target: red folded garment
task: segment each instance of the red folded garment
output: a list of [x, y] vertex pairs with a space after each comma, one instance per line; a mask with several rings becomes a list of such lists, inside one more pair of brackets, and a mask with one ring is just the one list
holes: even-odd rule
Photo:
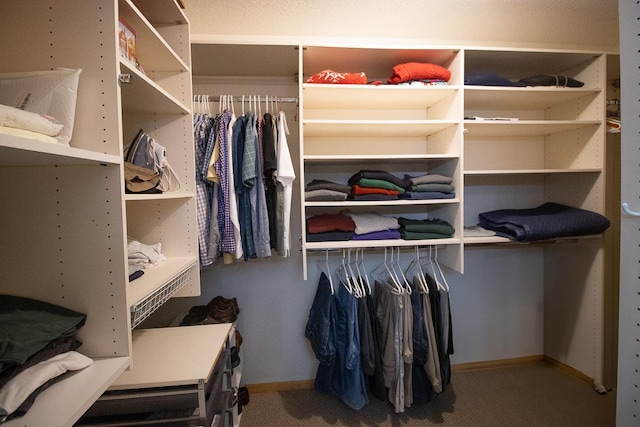
[[367, 75], [363, 72], [356, 73], [344, 72], [342, 73], [331, 70], [324, 70], [311, 76], [307, 79], [307, 83], [343, 84], [367, 84]]
[[447, 69], [438, 65], [430, 63], [424, 63], [411, 62], [399, 64], [393, 67], [393, 72], [387, 83], [395, 84], [413, 80], [430, 79], [440, 79], [448, 82], [451, 76], [451, 72]]
[[352, 186], [352, 195], [377, 194], [390, 195], [399, 196], [399, 190], [392, 190], [383, 188], [373, 187], [362, 187], [356, 184]]
[[353, 232], [355, 229], [355, 223], [351, 218], [341, 214], [320, 214], [307, 218], [307, 229], [309, 233], [319, 233], [338, 230], [340, 231]]

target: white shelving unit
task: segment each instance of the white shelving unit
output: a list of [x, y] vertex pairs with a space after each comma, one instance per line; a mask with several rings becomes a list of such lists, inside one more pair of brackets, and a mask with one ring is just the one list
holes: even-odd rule
[[[461, 144], [462, 140], [462, 62], [458, 49], [376, 49], [334, 48], [322, 46], [307, 46], [302, 49], [301, 112], [300, 145], [302, 224], [312, 215], [328, 212], [337, 213], [344, 209], [360, 212], [375, 211], [386, 215], [444, 219], [455, 227], [456, 232], [453, 238], [427, 241], [367, 241], [307, 242], [304, 231], [302, 236], [303, 262], [306, 276], [306, 251], [326, 249], [377, 248], [393, 246], [440, 245], [444, 247], [440, 252], [442, 261], [458, 271], [462, 271], [462, 215], [459, 195], [454, 199], [413, 201], [401, 200], [374, 202], [330, 202], [304, 201], [304, 186], [313, 179], [324, 179], [345, 183], [351, 175], [362, 169], [379, 169], [401, 176], [405, 173], [417, 175], [429, 172], [452, 176], [457, 193], [462, 190]], [[436, 63], [450, 70], [453, 76], [447, 86], [418, 87], [363, 85], [319, 84], [305, 83], [309, 76], [326, 69], [364, 71], [369, 79], [386, 81], [395, 64], [413, 61]]]
[[[343, 182], [360, 169], [381, 169], [396, 173], [436, 172], [453, 176], [457, 195], [454, 200], [369, 202], [305, 202], [302, 188], [302, 221], [316, 213], [372, 210], [395, 216], [407, 213], [447, 219], [457, 229], [454, 238], [434, 241], [385, 241], [307, 242], [303, 233], [303, 261], [306, 270], [306, 252], [326, 249], [379, 248], [390, 246], [444, 245], [445, 263], [457, 271], [464, 272], [464, 247], [513, 249], [524, 245], [499, 237], [463, 237], [463, 225], [477, 224], [478, 213], [503, 208], [531, 208], [549, 201], [605, 213], [605, 121], [606, 56], [597, 52], [491, 49], [418, 49], [396, 49], [325, 47], [306, 46], [302, 49], [301, 114], [301, 175], [304, 183], [321, 178]], [[602, 385], [604, 349], [603, 329], [604, 243], [602, 235], [537, 242], [543, 253], [538, 269], [543, 272], [544, 304], [542, 353], [548, 358], [571, 367], [593, 379], [595, 385]], [[436, 63], [452, 70], [452, 80], [444, 87], [406, 87], [363, 85], [329, 85], [304, 83], [308, 76], [325, 69], [365, 71], [370, 80], [386, 80], [394, 64], [411, 61]], [[585, 83], [581, 88], [465, 86], [462, 75], [477, 72], [493, 72], [514, 81], [541, 73], [566, 75]], [[482, 120], [477, 118], [508, 118], [512, 120]], [[487, 259], [487, 268], [500, 269]]]
[[[538, 74], [566, 75], [585, 83], [582, 88], [548, 87], [494, 87], [464, 86], [464, 117], [507, 117], [517, 119], [513, 121], [489, 121], [465, 120], [464, 157], [465, 192], [464, 196], [465, 224], [474, 225], [480, 212], [504, 208], [530, 208], [546, 202], [556, 202], [605, 214], [605, 134], [606, 56], [598, 53], [567, 51], [479, 50], [465, 50], [465, 73], [492, 72], [514, 81]], [[602, 385], [604, 350], [603, 326], [604, 312], [604, 239], [600, 236], [588, 236], [580, 238], [555, 239], [543, 245], [543, 263], [540, 267], [544, 272], [544, 356], [569, 366], [593, 379], [595, 387]], [[475, 238], [465, 238], [465, 245], [493, 247], [504, 243], [502, 238]]]
[[[96, 361], [91, 367], [58, 383], [42, 394], [25, 418], [12, 421], [6, 425], [72, 425], [127, 367], [137, 347], [132, 341], [132, 328], [171, 296], [200, 294], [196, 222], [193, 141], [191, 119], [190, 35], [188, 21], [175, 0], [101, 0], [92, 2], [34, 0], [5, 4], [0, 19], [1, 53], [7, 60], [0, 63], [0, 73], [50, 70], [57, 67], [81, 69], [73, 134], [69, 147], [0, 135], [0, 175], [7, 183], [0, 192], [3, 201], [0, 216], [6, 225], [0, 233], [4, 278], [0, 292], [42, 300], [87, 314], [87, 321], [77, 336], [84, 343], [79, 350]], [[166, 146], [169, 161], [181, 180], [180, 192], [158, 195], [124, 195], [123, 151], [141, 127]], [[134, 282], [128, 283], [127, 236], [148, 244], [161, 243], [167, 261]], [[144, 72], [118, 55], [118, 16], [123, 17], [136, 32], [136, 53]], [[124, 73], [130, 76], [128, 84], [119, 79]]]

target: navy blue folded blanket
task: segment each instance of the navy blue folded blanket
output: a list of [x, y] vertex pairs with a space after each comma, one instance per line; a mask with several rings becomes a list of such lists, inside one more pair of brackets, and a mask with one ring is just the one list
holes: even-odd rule
[[479, 225], [484, 228], [495, 231], [497, 235], [520, 241], [531, 241], [562, 237], [598, 234], [604, 231], [610, 226], [610, 222], [606, 217], [594, 212], [550, 202], [543, 204], [536, 208], [526, 209], [505, 209], [479, 213]]

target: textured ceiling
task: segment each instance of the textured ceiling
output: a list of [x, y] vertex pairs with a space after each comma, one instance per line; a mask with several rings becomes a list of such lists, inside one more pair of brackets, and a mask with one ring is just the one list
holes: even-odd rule
[[420, 40], [459, 44], [510, 46], [569, 47], [618, 51], [618, 19], [617, 0], [406, 0], [398, 3], [385, 0], [326, 0], [320, 1], [298, 0], [273, 0], [266, 2], [254, 0], [183, 0], [195, 40], [204, 36], [252, 36], [283, 37], [292, 43], [303, 42], [305, 38], [352, 39], [368, 38]]

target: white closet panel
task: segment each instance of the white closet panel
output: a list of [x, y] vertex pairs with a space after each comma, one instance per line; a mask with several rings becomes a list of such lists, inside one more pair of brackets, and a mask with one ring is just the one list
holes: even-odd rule
[[[622, 427], [640, 424], [640, 239], [640, 219], [624, 213], [621, 218], [620, 259], [619, 345], [618, 362], [617, 405], [617, 425]], [[621, 143], [621, 200], [627, 203], [633, 211], [640, 211], [640, 190], [638, 183], [640, 176], [640, 145], [638, 137], [640, 133], [640, 122], [637, 117], [640, 112], [640, 77], [638, 73], [640, 66], [640, 2], [619, 1], [620, 26], [621, 86], [625, 90], [621, 92], [622, 120], [624, 126]]]

